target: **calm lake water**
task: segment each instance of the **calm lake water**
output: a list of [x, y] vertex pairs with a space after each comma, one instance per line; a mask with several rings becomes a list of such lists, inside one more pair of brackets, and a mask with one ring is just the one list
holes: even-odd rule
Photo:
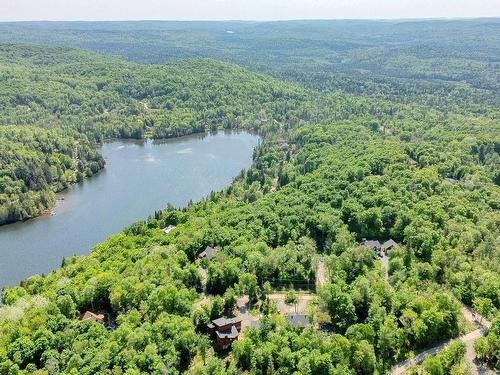
[[47, 216], [0, 227], [0, 287], [16, 285], [28, 275], [46, 273], [59, 266], [64, 256], [86, 254], [93, 246], [137, 220], [145, 219], [156, 210], [165, 208], [168, 203], [178, 206], [184, 206], [191, 200], [199, 200], [213, 191], [219, 190], [230, 183], [241, 170], [251, 165], [253, 148], [259, 143], [259, 137], [245, 133], [220, 133], [213, 135], [196, 135], [159, 142], [145, 141], [116, 141], [104, 144], [101, 151], [107, 162], [105, 169], [97, 175], [59, 194], [54, 216]]

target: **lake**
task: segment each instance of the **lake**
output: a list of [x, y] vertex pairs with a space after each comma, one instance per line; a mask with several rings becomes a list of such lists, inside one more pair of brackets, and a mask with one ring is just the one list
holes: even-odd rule
[[251, 166], [253, 149], [259, 142], [259, 137], [246, 133], [220, 132], [212, 135], [202, 134], [162, 141], [115, 141], [104, 144], [100, 150], [106, 160], [106, 168], [95, 176], [58, 194], [58, 199], [53, 216], [45, 216], [22, 222], [0, 226], [0, 287], [16, 285], [29, 275], [47, 273], [60, 265], [64, 256], [87, 254], [93, 246], [137, 220], [145, 219], [155, 211], [166, 207], [168, 202], [177, 207], [184, 206], [191, 200], [196, 201], [228, 185], [239, 172]]

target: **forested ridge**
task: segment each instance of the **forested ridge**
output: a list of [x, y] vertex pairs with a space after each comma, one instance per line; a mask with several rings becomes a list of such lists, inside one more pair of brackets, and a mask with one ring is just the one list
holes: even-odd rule
[[[180, 61], [162, 65], [142, 65], [69, 48], [8, 44], [0, 47], [0, 99], [0, 155], [12, 155], [0, 164], [1, 200], [48, 190], [47, 185], [60, 186], [95, 172], [102, 164], [92, 145], [108, 137], [171, 137], [220, 127], [256, 130], [263, 136], [263, 142], [254, 152], [254, 164], [225, 189], [187, 207], [159, 211], [96, 246], [88, 256], [65, 258], [62, 267], [47, 275], [29, 277], [18, 286], [4, 290], [0, 318], [0, 374], [137, 374], [141, 373], [198, 374], [384, 374], [399, 361], [435, 343], [456, 336], [469, 329], [460, 312], [462, 304], [472, 306], [494, 322], [489, 334], [477, 346], [478, 356], [499, 370], [498, 335], [500, 300], [499, 238], [500, 226], [500, 125], [498, 118], [498, 90], [485, 82], [499, 78], [492, 70], [476, 88], [468, 84], [459, 96], [447, 95], [445, 106], [430, 82], [430, 98], [423, 99], [420, 80], [399, 81], [406, 93], [394, 96], [384, 83], [370, 78], [377, 96], [353, 90], [333, 90], [283, 81], [224, 62], [204, 59]], [[319, 258], [326, 263], [327, 282], [315, 291], [306, 312], [314, 324], [302, 330], [291, 326], [270, 297], [278, 286], [296, 290], [313, 284]], [[227, 351], [216, 350], [205, 329], [211, 319], [235, 314], [239, 297], [248, 297], [260, 326], [245, 330]], [[421, 370], [425, 374], [466, 374], [463, 346], [453, 345]], [[393, 239], [401, 245], [389, 253], [387, 283], [383, 267], [371, 249], [360, 245], [362, 239]], [[106, 324], [80, 318], [85, 311], [104, 312]], [[196, 260], [207, 245], [219, 249], [213, 260]], [[26, 159], [41, 159], [36, 169]], [[329, 326], [329, 333], [315, 328], [317, 324]], [[167, 234], [161, 230], [171, 224], [176, 228]], [[483, 108], [478, 89], [487, 96]], [[40, 194], [48, 203], [54, 198]], [[484, 54], [497, 46], [484, 47]]]
[[483, 115], [498, 108], [500, 24], [499, 18], [460, 20], [402, 20], [384, 21], [358, 20], [310, 20], [275, 22], [179, 22], [157, 21], [131, 22], [29, 22], [0, 24], [0, 41], [9, 42], [64, 45], [87, 49], [141, 63], [161, 63], [192, 58], [212, 58], [233, 62], [257, 71], [266, 73], [316, 89], [329, 92], [338, 90], [359, 95], [389, 98], [395, 102], [418, 103], [458, 112], [472, 110]]
[[93, 148], [96, 143], [108, 138], [165, 138], [218, 129], [244, 128], [264, 132], [277, 127], [276, 120], [303, 109], [298, 105], [306, 100], [307, 91], [257, 74], [252, 74], [237, 66], [211, 60], [190, 61], [159, 66], [140, 65], [102, 57], [91, 53], [60, 47], [21, 46], [0, 44], [0, 75], [3, 83], [0, 88], [0, 125], [0, 142], [9, 144], [2, 153], [0, 196], [0, 224], [36, 216], [53, 204], [54, 192], [95, 173], [104, 166], [104, 161]]

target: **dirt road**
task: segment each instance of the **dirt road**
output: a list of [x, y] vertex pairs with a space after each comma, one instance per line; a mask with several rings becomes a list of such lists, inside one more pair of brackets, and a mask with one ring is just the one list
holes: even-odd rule
[[323, 285], [327, 282], [327, 271], [325, 262], [323, 258], [319, 258], [317, 266], [316, 277], [316, 286], [317, 288]]

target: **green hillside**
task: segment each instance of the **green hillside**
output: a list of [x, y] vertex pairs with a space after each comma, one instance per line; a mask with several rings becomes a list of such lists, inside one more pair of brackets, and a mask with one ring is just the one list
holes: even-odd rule
[[[467, 329], [460, 311], [462, 304], [473, 306], [498, 325], [500, 271], [499, 267], [500, 199], [500, 127], [497, 108], [455, 110], [409, 100], [393, 100], [390, 95], [355, 95], [342, 92], [323, 92], [259, 74], [229, 63], [212, 60], [189, 60], [160, 65], [142, 65], [64, 47], [42, 47], [10, 44], [0, 46], [0, 111], [0, 203], [15, 202], [38, 194], [44, 208], [52, 202], [43, 193], [93, 173], [104, 165], [92, 146], [107, 137], [169, 137], [218, 128], [237, 128], [258, 131], [264, 140], [255, 151], [253, 165], [225, 189], [183, 209], [169, 209], [154, 213], [147, 221], [135, 223], [95, 247], [88, 256], [66, 258], [60, 268], [45, 276], [35, 275], [3, 293], [4, 306], [0, 307], [0, 374], [332, 374], [383, 374], [398, 362], [435, 343], [458, 335]], [[207, 324], [214, 318], [241, 314], [236, 302], [245, 297], [259, 325], [244, 331], [228, 350], [218, 350], [207, 334]], [[305, 312], [313, 324], [301, 330], [288, 322], [271, 295], [283, 287], [285, 298], [296, 310], [305, 289], [312, 292]], [[387, 271], [371, 249], [360, 245], [362, 239], [394, 240], [400, 245], [389, 253]], [[451, 352], [447, 367], [463, 371], [462, 351]], [[312, 289], [320, 259], [325, 264], [326, 282]], [[219, 250], [212, 260], [196, 258], [208, 245]], [[87, 310], [105, 315], [105, 324], [82, 317]], [[498, 367], [498, 353], [485, 350]], [[176, 226], [168, 235], [161, 230], [169, 225]], [[316, 329], [321, 323], [328, 332]]]

